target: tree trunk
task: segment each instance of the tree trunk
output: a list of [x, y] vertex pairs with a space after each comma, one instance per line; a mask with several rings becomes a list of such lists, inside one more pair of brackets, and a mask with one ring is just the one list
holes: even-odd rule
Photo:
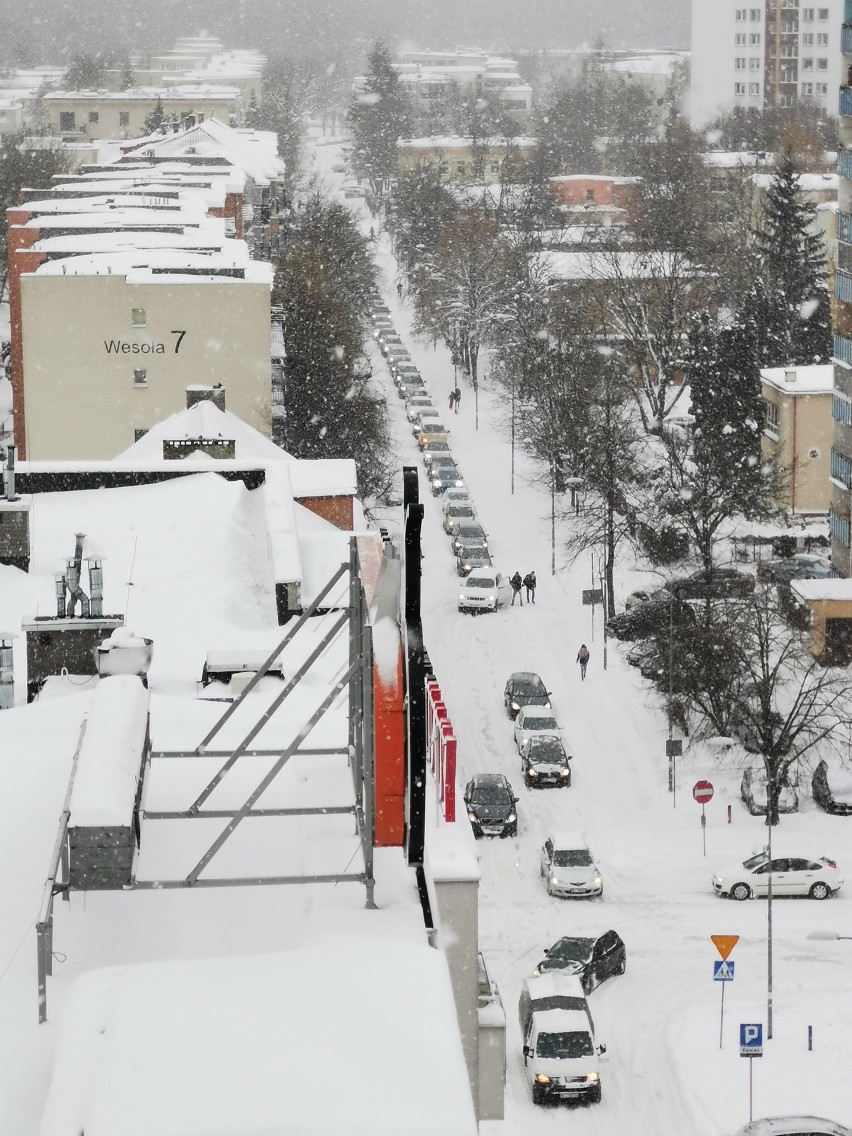
[[605, 570], [607, 610], [608, 617], [614, 617], [616, 613], [614, 601], [614, 571], [615, 549], [614, 513], [613, 496], [611, 492], [607, 497], [606, 510], [606, 541]]

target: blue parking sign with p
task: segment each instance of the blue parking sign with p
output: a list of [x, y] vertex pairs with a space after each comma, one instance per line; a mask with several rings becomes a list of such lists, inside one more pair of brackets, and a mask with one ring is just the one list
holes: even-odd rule
[[740, 1025], [740, 1055], [747, 1057], [759, 1057], [763, 1055], [763, 1031], [762, 1023], [745, 1023]]

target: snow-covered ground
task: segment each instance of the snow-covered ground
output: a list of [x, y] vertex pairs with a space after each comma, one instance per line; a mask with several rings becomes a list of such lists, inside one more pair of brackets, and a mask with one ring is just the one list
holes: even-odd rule
[[[601, 1136], [725, 1136], [749, 1119], [749, 1061], [739, 1055], [739, 1024], [767, 1021], [767, 905], [762, 900], [740, 904], [715, 898], [709, 881], [714, 870], [766, 844], [763, 820], [750, 817], [738, 794], [745, 754], [689, 746], [677, 765], [675, 795], [668, 791], [665, 720], [657, 697], [611, 641], [604, 670], [601, 615], [582, 605], [581, 591], [592, 586], [590, 558], [569, 566], [557, 551], [557, 574], [551, 577], [549, 500], [522, 454], [516, 453], [515, 494], [510, 493], [510, 454], [504, 412], [486, 378], [480, 393], [480, 426], [474, 429], [473, 391], [465, 385], [459, 414], [450, 417], [451, 445], [485, 528], [498, 570], [538, 573], [537, 603], [474, 618], [457, 613], [458, 577], [440, 521], [440, 503], [431, 497], [403, 409], [377, 353], [374, 372], [382, 377], [402, 461], [419, 466], [425, 504], [423, 582], [425, 637], [459, 741], [460, 781], [481, 770], [506, 773], [520, 798], [518, 839], [481, 841], [480, 935], [489, 968], [501, 990], [508, 1021], [506, 1120], [482, 1125], [489, 1135], [564, 1131]], [[801, 1111], [852, 1123], [852, 1083], [848, 1076], [852, 1006], [852, 943], [809, 940], [814, 930], [852, 935], [852, 821], [823, 814], [806, 795], [799, 814], [782, 818], [782, 839], [809, 854], [835, 856], [850, 878], [847, 888], [829, 902], [789, 899], [774, 902], [774, 1035], [753, 1067], [754, 1117]], [[605, 984], [591, 995], [599, 1039], [606, 1042], [602, 1104], [566, 1111], [534, 1108], [525, 1079], [516, 1009], [520, 986], [553, 941], [563, 934], [598, 934], [613, 927], [627, 943], [628, 973]], [[574, 762], [571, 789], [527, 791], [501, 696], [506, 677], [514, 670], [539, 671], [550, 690]], [[547, 897], [538, 870], [538, 850], [548, 833], [566, 828], [583, 830], [603, 872], [605, 894], [601, 900], [570, 902]], [[412, 338], [410, 313], [395, 293], [398, 271], [386, 237], [378, 236], [377, 253], [395, 322], [443, 414], [454, 378], [448, 352]], [[740, 935], [733, 954], [735, 981], [725, 984], [724, 1019], [720, 1034], [721, 983], [712, 980], [718, 956], [710, 935]], [[716, 788], [706, 811], [706, 856], [692, 785], [706, 776]], [[649, 577], [623, 569], [617, 581], [617, 601]], [[591, 648], [591, 661], [585, 683], [574, 660], [581, 641]], [[337, 156], [326, 148], [317, 155], [327, 175]], [[362, 232], [379, 225], [363, 212]]]

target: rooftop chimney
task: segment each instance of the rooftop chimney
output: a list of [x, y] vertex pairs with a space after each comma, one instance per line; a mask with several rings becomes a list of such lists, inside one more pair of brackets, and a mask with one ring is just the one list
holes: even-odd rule
[[784, 375], [785, 383], [792, 384], [796, 382], [797, 376], [797, 371], [794, 369], [785, 369]]
[[214, 386], [193, 385], [186, 388], [186, 405], [188, 409], [200, 402], [206, 400], [212, 401], [223, 413], [226, 409], [225, 398], [225, 388], [221, 383]]
[[15, 452], [16, 448], [14, 444], [9, 443], [7, 447], [6, 462], [6, 467], [4, 471], [4, 485], [5, 499], [11, 502], [17, 500], [15, 489]]

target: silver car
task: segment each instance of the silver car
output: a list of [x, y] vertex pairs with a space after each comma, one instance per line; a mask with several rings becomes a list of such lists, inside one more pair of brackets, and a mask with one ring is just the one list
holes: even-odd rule
[[600, 872], [583, 836], [577, 833], [559, 833], [547, 838], [541, 850], [540, 861], [540, 875], [544, 879], [548, 895], [569, 898], [600, 897], [603, 893], [603, 886]]

